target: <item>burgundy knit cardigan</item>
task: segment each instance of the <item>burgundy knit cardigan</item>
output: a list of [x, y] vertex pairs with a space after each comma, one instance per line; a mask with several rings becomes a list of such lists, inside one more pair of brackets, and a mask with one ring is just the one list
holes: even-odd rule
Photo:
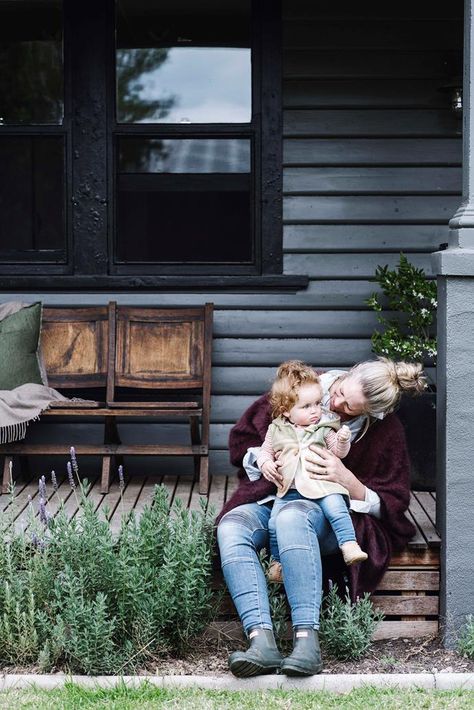
[[[409, 502], [410, 492], [408, 455], [403, 427], [395, 415], [388, 415], [385, 419], [372, 424], [360, 441], [352, 444], [350, 452], [344, 460], [345, 466], [354, 473], [361, 482], [379, 494], [381, 501], [381, 519], [365, 514], [351, 512], [358, 542], [364, 551], [368, 553], [368, 561], [348, 568], [351, 596], [354, 600], [365, 592], [371, 592], [376, 589], [389, 563], [392, 554], [401, 550], [414, 535], [415, 528], [405, 515]], [[276, 491], [276, 487], [264, 478], [251, 482], [242, 466], [242, 460], [248, 448], [261, 445], [271, 420], [268, 395], [264, 395], [251, 405], [230, 432], [229, 443], [231, 463], [238, 468], [239, 486], [217, 517], [217, 523], [225, 513], [239, 505], [255, 502]], [[339, 554], [336, 559], [331, 560], [331, 578], [341, 580], [342, 558]]]

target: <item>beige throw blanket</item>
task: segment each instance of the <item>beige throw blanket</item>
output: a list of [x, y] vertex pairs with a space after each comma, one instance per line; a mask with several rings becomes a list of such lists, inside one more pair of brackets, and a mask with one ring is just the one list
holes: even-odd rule
[[28, 424], [39, 417], [42, 412], [50, 407], [55, 401], [67, 401], [66, 397], [53, 389], [42, 385], [30, 383], [22, 385], [10, 391], [6, 390], [0, 391], [0, 444], [13, 442], [25, 438]]
[[[26, 436], [26, 432], [29, 422], [37, 419], [42, 412], [50, 407], [53, 402], [68, 402], [67, 398], [55, 390], [44, 385], [30, 383], [21, 385], [13, 390], [0, 390], [0, 444], [8, 443], [22, 439]], [[17, 302], [0, 303], [0, 321], [16, 312], [29, 304]]]

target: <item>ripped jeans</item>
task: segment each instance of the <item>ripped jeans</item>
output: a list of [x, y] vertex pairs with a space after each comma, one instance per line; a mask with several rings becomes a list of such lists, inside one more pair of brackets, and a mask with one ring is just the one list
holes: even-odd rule
[[[338, 549], [338, 543], [327, 519], [315, 501], [305, 499], [287, 502], [275, 518], [275, 527], [283, 573], [285, 588], [290, 607], [293, 626], [302, 625], [318, 629], [322, 589], [322, 556], [335, 553]], [[265, 504], [251, 503], [236, 507], [225, 515], [220, 522], [217, 531], [223, 575], [246, 633], [253, 627], [272, 628], [266, 580], [257, 554], [263, 548], [268, 549], [268, 524], [272, 508]]]

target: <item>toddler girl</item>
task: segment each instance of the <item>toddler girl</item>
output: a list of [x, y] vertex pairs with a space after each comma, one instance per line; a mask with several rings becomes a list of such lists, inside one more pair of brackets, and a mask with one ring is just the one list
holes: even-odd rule
[[367, 555], [358, 545], [349, 511], [349, 493], [342, 485], [333, 482], [310, 479], [305, 467], [305, 450], [313, 444], [326, 447], [340, 458], [347, 456], [350, 448], [350, 431], [347, 426], [340, 426], [339, 416], [325, 411], [323, 417], [321, 408], [322, 390], [318, 376], [314, 370], [300, 361], [287, 361], [280, 366], [270, 394], [273, 421], [269, 427], [256, 464], [262, 472], [273, 475], [278, 471], [274, 455], [279, 454], [279, 470], [283, 477], [283, 482], [277, 493], [269, 523], [270, 550], [273, 560], [268, 571], [270, 581], [282, 581], [274, 522], [279, 510], [291, 500], [309, 498], [317, 501], [333, 530], [346, 564], [350, 565], [367, 559]]

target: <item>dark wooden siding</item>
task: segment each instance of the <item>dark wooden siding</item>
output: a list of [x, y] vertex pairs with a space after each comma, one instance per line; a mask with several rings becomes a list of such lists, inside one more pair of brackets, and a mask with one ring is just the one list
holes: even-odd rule
[[[461, 179], [461, 122], [450, 112], [448, 96], [439, 89], [461, 70], [462, 24], [462, 2], [445, 3], [440, 7], [426, 0], [415, 3], [340, 2], [329, 5], [311, 0], [284, 0], [284, 272], [310, 275], [309, 289], [298, 293], [252, 294], [215, 293], [203, 294], [43, 294], [39, 296], [48, 303], [100, 303], [114, 297], [121, 303], [178, 305], [212, 300], [216, 305], [214, 335], [211, 445], [213, 449], [211, 471], [228, 470], [227, 438], [230, 427], [250, 402], [268, 388], [276, 365], [285, 358], [298, 356], [319, 366], [347, 366], [370, 355], [370, 335], [377, 321], [364, 302], [374, 288], [370, 281], [378, 264], [396, 264], [400, 250], [431, 274], [430, 253], [448, 239], [447, 222], [460, 203]], [[180, 436], [168, 429], [165, 436]]]

